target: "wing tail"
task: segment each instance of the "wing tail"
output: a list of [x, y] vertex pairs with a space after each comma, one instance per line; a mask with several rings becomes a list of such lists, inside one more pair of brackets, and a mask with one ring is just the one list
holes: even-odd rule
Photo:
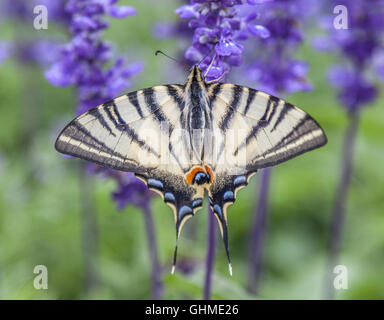
[[210, 206], [218, 222], [222, 237], [225, 249], [229, 268], [229, 272], [232, 276], [232, 269], [229, 250], [228, 239], [228, 232], [227, 209], [228, 206], [235, 202], [237, 191], [247, 185], [250, 178], [256, 171], [248, 173], [235, 176], [231, 176], [223, 174], [216, 177], [214, 181], [209, 190], [209, 198]]
[[226, 216], [225, 216], [223, 211], [224, 211], [223, 207], [220, 206], [216, 204], [211, 208], [218, 222], [225, 249], [226, 254], [228, 263], [229, 271], [229, 272], [232, 277], [232, 268], [229, 250], [228, 241], [228, 236], [227, 221]]
[[203, 200], [203, 196], [194, 188], [187, 184], [184, 178], [179, 176], [165, 173], [154, 170], [155, 171], [150, 171], [146, 174], [135, 174], [138, 178], [145, 182], [149, 189], [154, 191], [160, 194], [166, 204], [171, 207], [174, 214], [174, 217], [176, 229], [176, 241], [173, 259], [173, 264], [171, 272], [172, 274], [174, 273], [177, 259], [178, 241], [183, 227], [186, 221], [190, 219], [202, 206]]

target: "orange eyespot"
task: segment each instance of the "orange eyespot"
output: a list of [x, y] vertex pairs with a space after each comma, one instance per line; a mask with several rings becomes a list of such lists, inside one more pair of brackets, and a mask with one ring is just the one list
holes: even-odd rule
[[[214, 179], [213, 172], [209, 166], [205, 165], [203, 169], [203, 167], [193, 167], [185, 176], [185, 178], [188, 184], [193, 185], [194, 183], [195, 182], [198, 184], [204, 184], [204, 181], [205, 180], [201, 181], [201, 179], [199, 182], [195, 181], [194, 182], [196, 176], [199, 172], [202, 173], [208, 178], [209, 175], [209, 183], [212, 183]], [[205, 182], [206, 183], [208, 183], [208, 181]]]
[[193, 168], [187, 173], [185, 177], [187, 182], [189, 182], [187, 183], [191, 185], [193, 184], [193, 180], [195, 176], [198, 172], [203, 172], [204, 174], [204, 169], [201, 167], [195, 167]]

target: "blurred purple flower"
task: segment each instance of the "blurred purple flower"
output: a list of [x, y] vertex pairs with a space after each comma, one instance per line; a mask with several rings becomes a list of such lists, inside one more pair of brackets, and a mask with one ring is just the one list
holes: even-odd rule
[[[244, 53], [244, 62], [242, 66], [241, 77], [245, 75], [249, 82], [258, 89], [279, 96], [299, 91], [308, 91], [313, 88], [307, 80], [308, 64], [293, 57], [296, 49], [303, 41], [304, 36], [302, 31], [303, 23], [308, 21], [308, 16], [304, 13], [313, 1], [293, 0], [275, 0], [275, 1], [262, 4], [256, 7], [245, 5], [241, 9], [241, 13], [248, 19], [256, 20], [258, 25], [263, 25], [268, 31], [267, 36], [260, 36], [250, 40]], [[249, 274], [247, 286], [251, 293], [258, 293], [262, 274], [264, 237], [266, 232], [266, 223], [269, 211], [268, 204], [271, 168], [267, 168], [260, 171], [260, 190], [254, 205], [255, 210], [254, 219], [250, 232], [249, 249]], [[266, 32], [254, 26], [248, 28], [251, 33]]]
[[36, 64], [40, 66], [48, 66], [52, 64], [57, 58], [59, 54], [60, 44], [54, 41], [47, 39], [33, 39], [12, 43], [12, 51], [13, 57], [17, 59], [20, 63], [27, 64]]
[[136, 178], [134, 174], [105, 168], [92, 163], [87, 166], [87, 172], [90, 174], [98, 174], [104, 178], [113, 178], [117, 181], [118, 185], [117, 189], [112, 193], [112, 197], [116, 204], [118, 209], [120, 210], [124, 209], [127, 205], [132, 205], [141, 208], [145, 210], [149, 210], [150, 206], [151, 200], [155, 193], [149, 190], [144, 183], [140, 179]]
[[[103, 32], [110, 24], [104, 19], [107, 15], [119, 18], [130, 16], [137, 12], [134, 8], [127, 6], [115, 6], [116, 0], [70, 0], [66, 2], [65, 10], [69, 17], [68, 27], [72, 35], [71, 40], [60, 48], [59, 57], [45, 73], [47, 80], [54, 86], [67, 86], [72, 85], [77, 87], [79, 103], [76, 112], [80, 114], [97, 105], [116, 97], [121, 91], [130, 86], [130, 78], [142, 70], [143, 64], [139, 62], [128, 65], [123, 57], [115, 57], [112, 45], [102, 39]], [[118, 188], [112, 195], [119, 209], [123, 209], [129, 203], [145, 209], [149, 208], [150, 193], [146, 189], [145, 185], [132, 174], [99, 167], [95, 165], [89, 165], [88, 172], [99, 173], [114, 178], [118, 183]]]
[[[354, 113], [364, 106], [372, 102], [376, 99], [378, 89], [372, 77], [367, 77], [367, 74], [374, 73], [381, 79], [383, 79], [384, 67], [383, 56], [384, 58], [384, 41], [383, 37], [384, 29], [384, 8], [381, 0], [373, 0], [368, 2], [361, 0], [346, 0], [342, 3], [348, 10], [348, 29], [336, 29], [333, 24], [333, 17], [326, 16], [322, 19], [320, 26], [328, 33], [317, 38], [314, 44], [315, 48], [321, 50], [338, 52], [343, 58], [343, 63], [338, 65], [333, 66], [329, 73], [329, 78], [332, 85], [339, 89], [339, 98], [341, 103], [350, 113]], [[327, 8], [336, 6], [340, 2], [332, 0], [327, 1]]]
[[[248, 78], [251, 82], [256, 82], [258, 89], [277, 95], [288, 94], [298, 91], [307, 91], [313, 89], [306, 78], [308, 68], [308, 64], [293, 58], [292, 55], [295, 50], [303, 41], [303, 33], [301, 27], [302, 22], [306, 15], [302, 14], [304, 3], [302, 0], [291, 0], [287, 1], [279, 0], [265, 3], [256, 7], [252, 6], [242, 6], [241, 13], [248, 17], [255, 17], [260, 25], [263, 25], [268, 31], [268, 37], [260, 37], [252, 41], [244, 54], [245, 58], [242, 74], [246, 74]], [[253, 26], [251, 32], [256, 32]]]
[[8, 42], [0, 42], [0, 65], [2, 64], [4, 60], [5, 60], [9, 57], [10, 53], [10, 46]]
[[129, 204], [133, 205], [140, 208], [149, 208], [151, 200], [151, 194], [145, 184], [145, 183], [136, 178], [133, 173], [129, 173], [125, 174], [122, 174], [118, 181], [119, 187], [113, 194], [113, 198], [116, 202], [117, 206], [120, 210], [124, 208]]
[[132, 15], [137, 11], [130, 7], [116, 7], [114, 0], [103, 1], [89, 0], [69, 0], [65, 8], [68, 13], [71, 17], [69, 28], [73, 36], [70, 42], [63, 46], [61, 50], [61, 57], [51, 67], [46, 73], [46, 77], [51, 84], [58, 86], [76, 85], [79, 90], [79, 105], [77, 109], [78, 114], [82, 113], [95, 106], [111, 99], [120, 93], [122, 89], [126, 88], [130, 85], [129, 78], [141, 71], [142, 65], [138, 63], [131, 65], [126, 65], [122, 57], [117, 58], [107, 70], [106, 66], [113, 58], [113, 51], [111, 45], [101, 39], [102, 31], [108, 27], [108, 23], [104, 18], [105, 15], [111, 15], [119, 18]]
[[[40, 66], [46, 66], [50, 64], [58, 58], [58, 40], [54, 40], [46, 36], [44, 37], [29, 34], [25, 34], [19, 30], [16, 35], [15, 40], [8, 42], [8, 55], [16, 59], [19, 63], [26, 64], [36, 64]], [[4, 0], [0, 5], [0, 17], [3, 21], [12, 23], [18, 27], [23, 24], [29, 28], [33, 23], [35, 16], [33, 9], [35, 5], [43, 5], [47, 7], [49, 15], [49, 22], [64, 24], [68, 23], [68, 16], [63, 9], [66, 0]]]
[[7, 19], [18, 20], [28, 24], [28, 25], [32, 25], [35, 17], [33, 10], [34, 7], [38, 5], [43, 5], [47, 8], [49, 21], [53, 21], [56, 23], [60, 23], [66, 25], [70, 18], [69, 14], [64, 9], [67, 0], [3, 0], [0, 6], [0, 14], [1, 18], [5, 20]]
[[[334, 275], [333, 270], [335, 265], [339, 264], [343, 228], [345, 219], [349, 188], [353, 172], [353, 159], [361, 109], [375, 100], [378, 94], [378, 87], [374, 77], [375, 73], [381, 80], [384, 52], [384, 9], [382, 0], [373, 0], [369, 1], [359, 0], [345, 0], [341, 3], [333, 0], [327, 0], [325, 4], [325, 11], [328, 15], [321, 19], [320, 25], [327, 33], [315, 42], [315, 48], [338, 53], [341, 62], [329, 69], [329, 82], [338, 89], [338, 95], [341, 105], [347, 110], [349, 121], [343, 142], [339, 185], [336, 192], [331, 220], [328, 247], [328, 258], [324, 284], [326, 299], [332, 299], [335, 294], [333, 282]], [[335, 16], [329, 15], [329, 8], [333, 8], [340, 3], [347, 8], [348, 20], [347, 29], [336, 29], [333, 22]]]
[[[243, 0], [226, 0], [222, 1], [210, 0], [191, 0], [189, 4], [182, 6], [174, 11], [183, 19], [189, 19], [188, 23], [188, 27], [193, 30], [192, 43], [185, 52], [185, 58], [192, 63], [196, 63], [200, 62], [200, 68], [205, 72], [213, 60], [213, 63], [206, 77], [206, 81], [215, 80], [224, 76], [229, 70], [231, 66], [239, 66], [242, 61], [242, 55], [244, 48], [239, 42], [247, 39], [249, 35], [262, 38], [266, 38], [270, 35], [268, 29], [261, 25], [255, 25], [252, 21], [255, 17], [239, 15], [239, 6], [247, 2]], [[249, 4], [256, 5], [255, 1], [248, 1]], [[260, 3], [267, 1], [256, 1]]]

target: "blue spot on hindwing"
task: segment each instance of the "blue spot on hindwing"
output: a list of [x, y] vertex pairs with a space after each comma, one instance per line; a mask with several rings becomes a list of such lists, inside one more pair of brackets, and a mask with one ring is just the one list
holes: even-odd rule
[[223, 217], [223, 213], [221, 207], [219, 205], [215, 204], [213, 207], [214, 211], [215, 212], [221, 217]]
[[179, 218], [184, 217], [186, 215], [193, 214], [193, 209], [188, 206], [185, 205], [183, 206], [179, 209], [178, 214]]
[[147, 182], [148, 186], [162, 191], [164, 187], [162, 182], [159, 180], [151, 178], [149, 178]]
[[194, 208], [199, 207], [201, 206], [203, 202], [202, 199], [197, 199], [192, 202], [192, 207]]
[[175, 203], [175, 198], [173, 194], [169, 192], [166, 192], [164, 195], [164, 201], [167, 202]]
[[246, 185], [247, 183], [246, 176], [242, 175], [237, 177], [236, 177], [233, 182], [233, 185], [236, 187], [238, 187], [242, 185]]
[[223, 196], [223, 200], [226, 202], [232, 201], [236, 200], [234, 198], [234, 193], [231, 191], [226, 191]]

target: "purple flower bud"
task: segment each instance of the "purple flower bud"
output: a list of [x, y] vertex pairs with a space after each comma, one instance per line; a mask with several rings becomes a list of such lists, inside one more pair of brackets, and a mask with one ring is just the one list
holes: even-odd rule
[[127, 18], [125, 17], [136, 15], [137, 13], [136, 9], [130, 6], [113, 6], [109, 8], [109, 12], [108, 12], [111, 17], [118, 18]]
[[199, 14], [195, 10], [193, 5], [183, 5], [183, 6], [176, 9], [175, 12], [177, 14], [181, 17], [179, 18], [185, 19], [198, 18]]
[[95, 30], [99, 27], [99, 23], [91, 18], [86, 16], [75, 16], [72, 21], [72, 29], [75, 30], [81, 31], [84, 30]]
[[215, 47], [216, 53], [219, 55], [224, 56], [237, 55], [241, 55], [241, 54], [243, 50], [243, 46], [231, 40], [223, 39], [221, 39], [217, 45]]
[[185, 58], [191, 61], [196, 62], [202, 59], [203, 58], [203, 54], [194, 46], [190, 46], [187, 50], [185, 54]]
[[261, 25], [255, 25], [250, 23], [250, 24], [247, 25], [248, 29], [248, 30], [253, 36], [262, 38], [263, 39], [269, 38], [271, 34], [269, 30], [265, 27]]
[[63, 63], [55, 63], [51, 68], [46, 71], [45, 72], [45, 76], [49, 83], [50, 83], [55, 86], [60, 86], [62, 87], [67, 86], [72, 84], [71, 78], [67, 76], [67, 71]]

